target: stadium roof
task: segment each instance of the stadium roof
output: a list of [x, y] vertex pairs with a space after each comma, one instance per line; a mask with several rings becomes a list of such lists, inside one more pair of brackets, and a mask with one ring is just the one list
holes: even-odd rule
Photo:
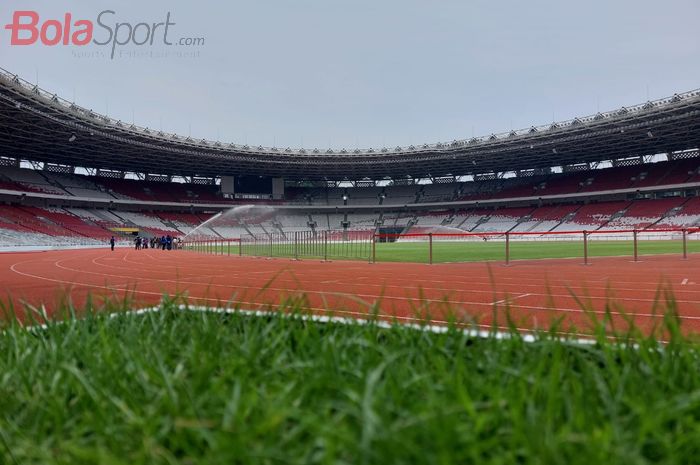
[[404, 147], [359, 150], [278, 149], [193, 139], [120, 122], [78, 106], [44, 90], [0, 68], [0, 155], [49, 163], [122, 171], [188, 176], [252, 175], [279, 177], [295, 180], [347, 180], [457, 176], [545, 168], [694, 149], [700, 147], [700, 89], [644, 104], [543, 126], [484, 137]]

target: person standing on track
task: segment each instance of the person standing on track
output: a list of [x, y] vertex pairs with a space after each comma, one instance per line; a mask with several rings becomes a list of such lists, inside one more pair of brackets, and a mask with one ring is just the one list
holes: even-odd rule
[[115, 238], [113, 235], [110, 240], [111, 251], [114, 251], [115, 247]]

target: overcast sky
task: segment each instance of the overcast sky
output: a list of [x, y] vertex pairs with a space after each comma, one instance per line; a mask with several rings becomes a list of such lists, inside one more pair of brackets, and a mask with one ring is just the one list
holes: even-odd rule
[[[115, 10], [104, 22], [159, 23], [171, 12], [170, 40], [204, 37], [203, 47], [125, 46], [117, 50], [167, 52], [169, 57], [135, 57], [119, 54], [111, 61], [108, 46], [9, 46], [9, 31], [0, 28], [0, 66], [83, 106], [118, 119], [193, 137], [277, 147], [381, 147], [443, 141], [517, 129], [630, 105], [700, 87], [700, 0], [589, 0], [585, 1], [513, 0], [252, 0], [248, 1], [100, 0], [6, 1], [0, 12], [1, 26], [10, 22], [14, 9], [35, 9], [44, 21], [72, 13], [74, 19], [95, 20], [102, 10]], [[108, 32], [101, 28], [94, 33], [101, 40]]]

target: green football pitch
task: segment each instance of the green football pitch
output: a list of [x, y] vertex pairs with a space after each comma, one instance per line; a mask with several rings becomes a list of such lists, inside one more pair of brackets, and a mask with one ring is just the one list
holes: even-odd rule
[[[377, 243], [373, 253], [371, 241], [332, 242], [326, 244], [321, 241], [295, 244], [291, 243], [244, 243], [239, 251], [238, 243], [222, 245], [209, 244], [194, 249], [199, 251], [213, 254], [254, 256], [282, 258], [317, 259], [339, 260], [343, 259], [371, 261], [374, 254], [378, 262], [406, 262], [429, 263], [431, 254], [429, 241], [409, 242]], [[448, 241], [434, 240], [432, 246], [432, 259], [434, 263], [489, 261], [506, 261], [506, 245], [504, 241]], [[584, 242], [580, 241], [510, 241], [509, 256], [510, 260], [523, 260], [569, 258], [584, 258]], [[588, 257], [625, 256], [634, 257], [634, 241], [604, 240], [590, 239], [588, 243]], [[639, 255], [674, 254], [682, 255], [684, 243], [680, 240], [639, 240], [637, 250]], [[687, 253], [700, 253], [700, 240], [688, 240], [687, 245]]]
[[[506, 247], [504, 241], [474, 242], [451, 242], [433, 241], [433, 261], [437, 263], [476, 261], [504, 261], [506, 257]], [[526, 242], [510, 241], [510, 260], [550, 259], [555, 258], [584, 258], [584, 241], [566, 241]], [[378, 261], [407, 262], [425, 262], [429, 260], [430, 248], [428, 243], [416, 243], [399, 242], [395, 243], [377, 244], [376, 256]], [[634, 256], [634, 245], [632, 241], [599, 241], [591, 240], [588, 244], [588, 253], [590, 257], [615, 256]], [[638, 251], [639, 255], [652, 254], [682, 254], [682, 241], [638, 241]], [[700, 241], [688, 242], [688, 252], [700, 252]]]

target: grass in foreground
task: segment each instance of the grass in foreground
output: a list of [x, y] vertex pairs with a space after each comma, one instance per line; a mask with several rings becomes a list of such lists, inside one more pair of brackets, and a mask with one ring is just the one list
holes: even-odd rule
[[168, 301], [159, 313], [111, 318], [97, 312], [34, 332], [13, 325], [0, 335], [0, 464], [114, 464], [345, 463], [349, 464], [430, 463], [537, 463], [596, 464], [697, 463], [700, 452], [700, 346], [681, 336], [672, 313], [666, 319], [667, 346], [635, 333], [636, 345], [610, 342], [601, 331], [597, 345], [578, 345], [541, 333], [535, 343], [526, 343], [516, 332], [506, 339], [475, 339], [454, 328], [441, 335], [399, 327], [383, 329], [374, 324], [323, 324], [276, 316], [259, 317], [184, 312]]

